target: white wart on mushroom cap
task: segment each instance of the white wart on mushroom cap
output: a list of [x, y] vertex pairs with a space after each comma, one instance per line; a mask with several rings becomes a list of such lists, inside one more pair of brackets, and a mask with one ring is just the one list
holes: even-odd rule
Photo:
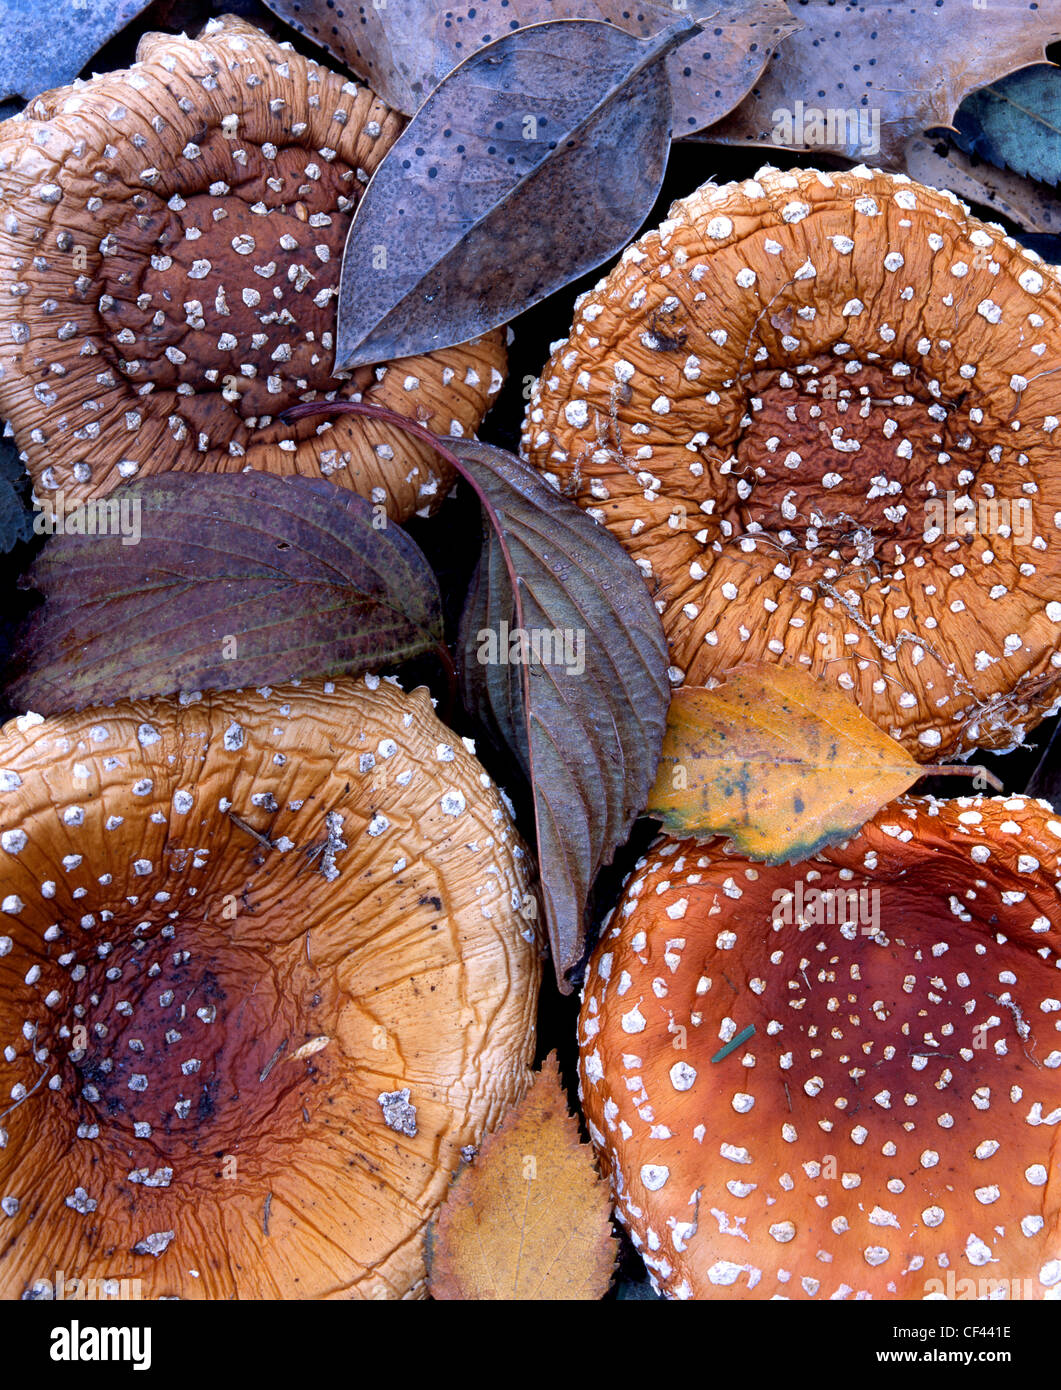
[[[588, 968], [579, 1025], [581, 1091], [590, 1133], [613, 1186], [617, 1208], [659, 1289], [678, 1299], [919, 1299], [951, 1289], [949, 1297], [1061, 1298], [1061, 1180], [1056, 1163], [1061, 1107], [1061, 932], [1058, 928], [1061, 824], [1046, 804], [1022, 798], [943, 801], [907, 797], [889, 805], [854, 839], [796, 866], [767, 867], [708, 844], [662, 838], [635, 869]], [[726, 1057], [712, 1059], [750, 1025], [756, 1031]]]
[[334, 375], [334, 325], [342, 253], [354, 210], [369, 178], [399, 134], [404, 121], [366, 88], [308, 60], [240, 19], [211, 20], [199, 39], [153, 33], [140, 41], [136, 65], [44, 94], [0, 130], [0, 411], [12, 422], [43, 506], [61, 489], [69, 503], [100, 496], [125, 480], [171, 468], [204, 471], [260, 470], [328, 477], [386, 506], [398, 519], [435, 507], [453, 479], [431, 450], [390, 426], [357, 417], [279, 425], [274, 417], [296, 402], [351, 397], [390, 407], [445, 435], [473, 434], [501, 383], [506, 359], [500, 333], [452, 349]]
[[133, 702], [47, 720], [28, 714], [0, 733], [0, 1297], [43, 1297], [57, 1268], [82, 1278], [140, 1279], [145, 1297], [221, 1298], [404, 1297], [423, 1294], [423, 1232], [461, 1156], [526, 1088], [533, 1054], [540, 951], [524, 853], [500, 794], [466, 746], [434, 717], [428, 696], [370, 678], [174, 700]]
[[699, 685], [744, 661], [790, 661], [832, 681], [923, 762], [976, 748], [1012, 746], [1056, 703], [1061, 675], [1060, 459], [1055, 385], [1061, 362], [1061, 289], [1057, 272], [996, 227], [978, 221], [954, 198], [895, 175], [859, 168], [839, 173], [762, 169], [755, 180], [701, 188], [671, 208], [669, 219], [629, 248], [613, 271], [579, 302], [570, 336], [556, 345], [528, 406], [523, 441], [525, 455], [623, 542], [656, 594], [671, 648], [673, 682]]

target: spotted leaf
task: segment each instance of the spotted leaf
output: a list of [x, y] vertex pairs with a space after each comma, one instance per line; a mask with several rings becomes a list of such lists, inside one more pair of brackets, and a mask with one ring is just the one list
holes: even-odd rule
[[[725, 833], [742, 852], [774, 864], [802, 858], [857, 831], [876, 811], [932, 770], [914, 761], [897, 742], [875, 726], [840, 691], [796, 667], [751, 663], [733, 668], [717, 688], [683, 687], [673, 693], [660, 764], [648, 809], [670, 833], [705, 838]], [[984, 775], [980, 768], [963, 766], [944, 770]]]

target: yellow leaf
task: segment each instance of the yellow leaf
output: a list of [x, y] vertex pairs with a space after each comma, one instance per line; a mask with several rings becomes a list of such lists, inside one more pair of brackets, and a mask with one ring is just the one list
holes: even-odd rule
[[475, 1162], [458, 1174], [429, 1238], [430, 1293], [437, 1300], [598, 1300], [606, 1292], [615, 1260], [616, 1242], [611, 1232], [609, 1187], [597, 1174], [591, 1147], [580, 1142], [577, 1122], [570, 1116], [554, 1052], [548, 1057], [526, 1097], [484, 1141]]
[[662, 820], [667, 831], [676, 836], [728, 834], [741, 852], [772, 864], [807, 857], [823, 846], [855, 833], [879, 808], [907, 789], [928, 771], [866, 717], [840, 691], [797, 667], [762, 663], [735, 667], [718, 688], [686, 687], [674, 691], [656, 780], [647, 813]]

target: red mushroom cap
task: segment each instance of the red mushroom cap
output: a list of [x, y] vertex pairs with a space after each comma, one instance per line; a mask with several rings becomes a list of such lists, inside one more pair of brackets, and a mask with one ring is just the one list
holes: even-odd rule
[[672, 207], [668, 220], [630, 247], [608, 277], [580, 301], [569, 338], [556, 345], [527, 410], [525, 455], [617, 535], [655, 591], [671, 648], [673, 682], [701, 685], [744, 661], [795, 661], [834, 683], [922, 761], [1015, 743], [1057, 703], [1061, 676], [1061, 458], [1055, 381], [1061, 368], [1061, 285], [1057, 272], [995, 227], [978, 221], [954, 198], [895, 175], [859, 168], [838, 173], [762, 170], [755, 180], [701, 188]]
[[[637, 867], [591, 958], [579, 1021], [580, 1074], [585, 1116], [615, 1193], [616, 1207], [661, 1291], [678, 1298], [786, 1298], [1061, 1297], [1061, 1178], [1055, 1161], [1061, 1110], [1061, 823], [1046, 804], [1021, 798], [947, 801], [904, 797], [884, 809], [855, 839], [795, 866], [768, 868], [711, 844], [662, 838]], [[720, 1056], [751, 1025], [755, 1033]]]

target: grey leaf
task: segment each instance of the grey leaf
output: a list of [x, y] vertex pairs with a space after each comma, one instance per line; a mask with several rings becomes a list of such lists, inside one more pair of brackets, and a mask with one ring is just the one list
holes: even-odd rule
[[966, 152], [976, 154], [997, 166], [1051, 185], [1061, 183], [1061, 72], [1054, 66], [1038, 65], [1013, 74], [975, 92], [964, 100], [955, 117], [955, 142]]
[[660, 187], [669, 146], [670, 93], [659, 63], [694, 27], [684, 20], [650, 41], [636, 39], [609, 25], [573, 19], [515, 31], [476, 53], [440, 83], [380, 165], [359, 206], [348, 239], [340, 286], [336, 359], [344, 369], [457, 344], [497, 326], [613, 255], [628, 242], [653, 204]]
[[93, 54], [148, 6], [149, 0], [39, 0], [0, 0], [0, 32], [4, 36], [0, 48], [0, 97], [20, 96], [27, 100], [76, 78]]
[[[266, 0], [270, 8], [348, 67], [359, 74], [392, 106], [411, 116], [444, 75], [473, 52], [514, 29], [546, 21], [572, 18], [605, 21], [641, 38], [655, 34], [673, 21], [675, 12], [697, 14], [694, 0], [643, 0], [634, 8], [623, 0], [477, 0], [459, 5], [446, 5], [443, 0], [405, 0], [391, 5], [359, 5], [357, 11], [341, 17], [333, 0]], [[722, 118], [750, 90], [778, 43], [801, 26], [783, 0], [718, 0], [710, 9], [710, 26], [704, 29], [703, 41], [689, 44], [666, 60], [674, 98], [676, 136], [690, 134]]]

